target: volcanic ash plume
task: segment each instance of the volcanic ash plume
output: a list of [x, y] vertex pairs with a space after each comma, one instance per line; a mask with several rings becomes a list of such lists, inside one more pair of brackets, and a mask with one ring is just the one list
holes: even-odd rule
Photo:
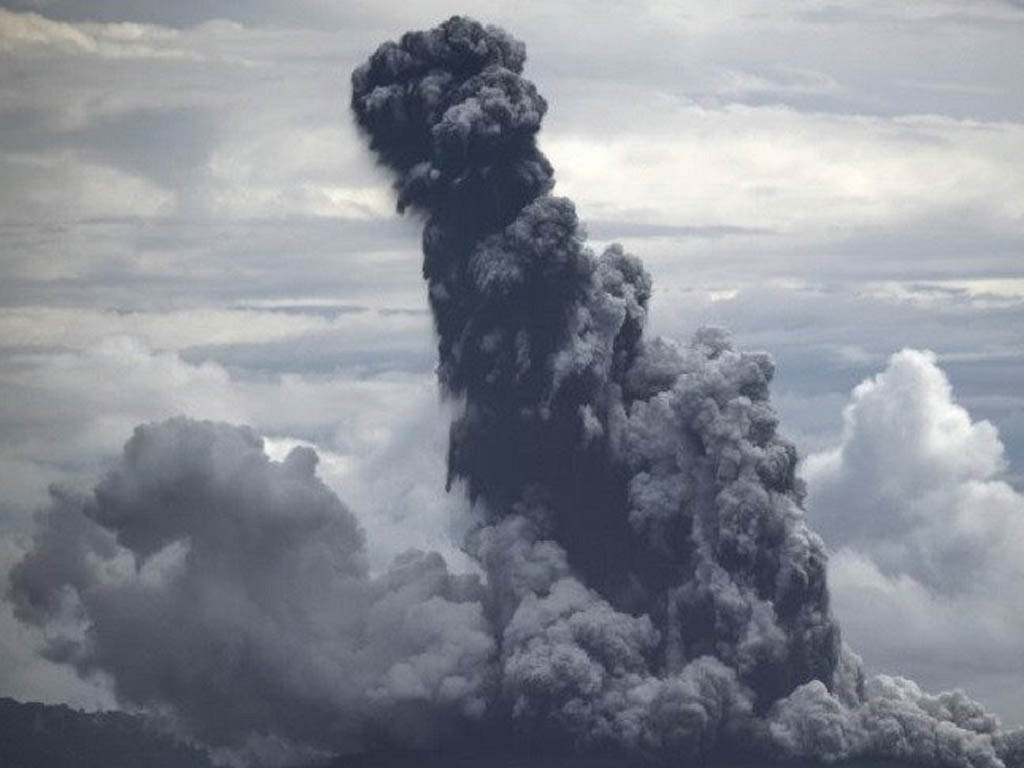
[[31, 547], [10, 575], [10, 595], [20, 619], [47, 630], [47, 655], [83, 673], [108, 675], [120, 702], [161, 714], [207, 744], [235, 748], [272, 742], [333, 752], [423, 744], [505, 750], [510, 746], [617, 750], [618, 755], [676, 765], [720, 757], [835, 760], [864, 755], [982, 768], [1022, 765], [1024, 733], [1000, 733], [997, 720], [960, 692], [930, 696], [906, 679], [864, 676], [830, 614], [823, 543], [805, 524], [795, 448], [779, 436], [768, 392], [774, 369], [769, 356], [736, 351], [721, 331], [703, 330], [686, 346], [642, 336], [652, 282], [639, 261], [615, 245], [597, 255], [586, 249], [572, 201], [550, 195], [554, 172], [534, 141], [547, 105], [522, 73], [525, 47], [502, 31], [459, 18], [384, 45], [353, 75], [352, 109], [378, 156], [395, 174], [399, 206], [424, 216], [424, 271], [437, 330], [441, 386], [459, 407], [449, 435], [448, 486], [469, 493], [480, 521], [463, 542], [485, 577], [452, 575], [438, 554], [406, 553], [383, 575], [370, 575], [357, 519], [315, 475], [316, 454], [299, 447], [282, 462], [271, 461], [250, 429], [181, 419], [137, 428], [120, 462], [86, 498], [56, 491]]
[[11, 572], [11, 592], [19, 618], [48, 628], [47, 657], [73, 666], [82, 674], [107, 673], [122, 703], [171, 716], [176, 724], [209, 745], [239, 747], [261, 735], [320, 749], [358, 749], [369, 731], [412, 742], [458, 718], [481, 713], [485, 705], [486, 675], [495, 644], [481, 609], [478, 578], [450, 576], [440, 555], [409, 552], [378, 578], [368, 577], [362, 532], [353, 514], [315, 477], [316, 453], [297, 447], [282, 463], [268, 460], [261, 441], [249, 428], [177, 419], [136, 429], [119, 464], [86, 499], [58, 493], [42, 517], [34, 547]]
[[462, 479], [486, 521], [466, 542], [485, 568], [489, 587], [488, 611], [500, 646], [501, 694], [516, 716], [538, 724], [555, 722], [582, 743], [605, 742], [681, 755], [715, 752], [723, 736], [780, 755], [838, 759], [859, 753], [927, 759], [947, 764], [997, 765], [994, 720], [958, 693], [929, 698], [908, 681], [880, 678], [865, 684], [855, 656], [844, 650], [829, 610], [824, 545], [804, 522], [794, 446], [778, 436], [768, 390], [774, 367], [767, 355], [736, 352], [720, 332], [704, 330], [685, 349], [641, 334], [652, 283], [638, 260], [614, 245], [598, 256], [585, 247], [572, 201], [551, 195], [554, 171], [535, 143], [547, 103], [522, 75], [525, 47], [502, 30], [456, 16], [437, 28], [384, 44], [353, 76], [352, 108], [379, 159], [394, 172], [399, 211], [410, 209], [424, 216], [424, 269], [439, 342], [439, 377], [444, 391], [464, 404], [450, 434], [449, 480]]

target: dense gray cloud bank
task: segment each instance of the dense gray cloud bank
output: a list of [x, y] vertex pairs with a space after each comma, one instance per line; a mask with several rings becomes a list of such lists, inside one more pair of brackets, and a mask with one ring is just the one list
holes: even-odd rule
[[962, 693], [929, 696], [908, 681], [884, 676], [866, 681], [858, 660], [842, 643], [829, 604], [824, 543], [805, 523], [794, 447], [780, 436], [768, 393], [774, 367], [768, 355], [736, 351], [722, 332], [704, 329], [686, 346], [642, 335], [652, 284], [640, 261], [613, 245], [598, 255], [586, 248], [571, 200], [551, 196], [553, 169], [534, 141], [548, 105], [522, 73], [525, 46], [500, 30], [455, 17], [439, 27], [385, 44], [353, 76], [352, 109], [382, 162], [395, 173], [399, 208], [424, 216], [424, 271], [438, 339], [440, 385], [461, 406], [451, 428], [447, 481], [470, 495], [479, 521], [463, 543], [485, 577], [452, 576], [438, 554], [406, 553], [380, 578], [367, 574], [363, 538], [355, 518], [315, 476], [316, 454], [300, 447], [280, 463], [270, 461], [247, 429], [179, 420], [138, 428], [118, 466], [84, 500], [56, 493], [31, 550], [11, 574], [12, 594], [20, 618], [52, 629], [48, 654], [83, 672], [106, 672], [122, 700], [168, 714], [209, 743], [233, 746], [258, 733], [325, 749], [359, 749], [383, 741], [413, 744], [467, 718], [587, 748], [606, 746], [674, 761], [728, 754], [832, 760], [867, 755], [996, 768], [1021, 745]]

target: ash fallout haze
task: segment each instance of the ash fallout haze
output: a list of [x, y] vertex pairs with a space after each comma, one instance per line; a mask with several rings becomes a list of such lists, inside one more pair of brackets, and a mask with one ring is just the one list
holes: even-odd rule
[[56, 0], [0, 6], [0, 227], [4, 234], [0, 361], [0, 696], [93, 709], [120, 709], [221, 763], [275, 765], [422, 751], [499, 763], [510, 750], [535, 760], [609, 757], [623, 764], [896, 760], [922, 765], [1009, 768], [1024, 765], [1024, 504], [1019, 469], [1024, 458], [1024, 261], [1024, 94], [1024, 8], [1014, 2], [928, 0], [900, 10], [874, 3], [521, 4], [254, 4], [223, 6]]

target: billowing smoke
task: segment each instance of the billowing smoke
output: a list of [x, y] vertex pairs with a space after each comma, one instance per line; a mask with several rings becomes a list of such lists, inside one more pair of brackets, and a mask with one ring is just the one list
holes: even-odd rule
[[395, 172], [399, 210], [412, 209], [424, 216], [424, 271], [439, 341], [439, 377], [444, 390], [464, 404], [450, 435], [449, 478], [461, 478], [488, 520], [466, 543], [485, 567], [502, 672], [501, 690], [515, 716], [560, 727], [584, 745], [605, 742], [680, 756], [713, 754], [725, 739], [777, 755], [838, 759], [861, 754], [924, 759], [945, 764], [999, 764], [991, 737], [996, 721], [960, 695], [925, 696], [910, 682], [881, 678], [865, 684], [856, 657], [841, 647], [838, 627], [829, 612], [824, 545], [805, 523], [794, 446], [778, 436], [768, 390], [774, 369], [768, 356], [735, 351], [721, 332], [703, 331], [684, 349], [642, 333], [652, 282], [637, 259], [614, 245], [598, 256], [585, 247], [572, 201], [551, 195], [554, 171], [535, 143], [547, 103], [522, 75], [525, 47], [502, 30], [456, 16], [432, 31], [406, 33], [398, 43], [385, 43], [353, 76], [352, 109], [382, 163]]
[[260, 439], [247, 428], [178, 419], [137, 428], [116, 468], [84, 499], [57, 493], [41, 519], [33, 550], [11, 571], [11, 590], [20, 619], [49, 627], [48, 657], [74, 666], [82, 674], [106, 672], [123, 703], [171, 715], [177, 724], [208, 744], [238, 747], [254, 734], [322, 748], [359, 748], [368, 736], [387, 737], [389, 727], [413, 741], [457, 718], [482, 713], [493, 638], [481, 609], [479, 579], [450, 575], [440, 555], [409, 552], [377, 579], [367, 575], [362, 531], [352, 513], [315, 477], [316, 453], [297, 447], [280, 463], [268, 460]]
[[423, 216], [424, 271], [438, 339], [440, 384], [460, 408], [450, 430], [448, 483], [470, 495], [479, 519], [463, 546], [480, 563], [483, 579], [451, 575], [440, 556], [410, 552], [378, 579], [368, 576], [356, 518], [315, 478], [315, 454], [302, 448], [275, 464], [248, 429], [179, 420], [137, 429], [120, 464], [85, 500], [58, 494], [42, 521], [34, 547], [12, 573], [12, 593], [20, 618], [51, 628], [49, 655], [82, 671], [107, 673], [123, 701], [166, 714], [209, 744], [237, 745], [256, 734], [329, 750], [464, 739], [467, 731], [585, 750], [600, 748], [676, 764], [718, 756], [834, 760], [863, 755], [992, 768], [1021, 757], [1024, 737], [999, 732], [997, 720], [960, 692], [930, 696], [905, 679], [865, 677], [830, 613], [824, 545], [805, 523], [795, 447], [779, 436], [768, 393], [774, 367], [766, 354], [736, 351], [721, 331], [703, 329], [686, 346], [642, 335], [652, 283], [639, 261], [615, 245], [598, 255], [587, 249], [571, 200], [552, 196], [553, 170], [535, 142], [547, 104], [522, 73], [526, 49], [505, 32], [459, 17], [384, 45], [353, 76], [352, 108], [372, 147], [395, 176], [399, 208]]
[[[737, 354], [719, 334], [704, 332], [687, 351], [641, 338], [651, 282], [639, 261], [614, 245], [598, 257], [585, 248], [571, 200], [549, 196], [552, 169], [533, 141], [547, 104], [521, 75], [524, 47], [500, 31], [457, 18], [430, 32], [407, 34], [398, 45], [386, 43], [353, 78], [353, 106], [380, 157], [398, 172], [399, 205], [424, 212], [424, 268], [438, 332], [441, 382], [448, 392], [465, 400], [463, 415], [452, 425], [449, 474], [462, 478], [496, 523], [523, 518], [515, 530], [528, 540], [556, 542], [574, 571], [616, 609], [649, 613], [660, 629], [658, 639], [636, 649], [659, 669], [676, 673], [700, 655], [714, 655], [734, 669], [759, 709], [811, 678], [830, 679], [838, 662], [839, 635], [828, 613], [823, 548], [803, 523], [795, 474], [796, 450], [775, 434], [775, 416], [766, 402], [773, 366], [765, 356]], [[491, 583], [518, 581], [517, 564], [494, 563], [483, 553]], [[516, 609], [515, 601], [502, 606], [506, 620]]]

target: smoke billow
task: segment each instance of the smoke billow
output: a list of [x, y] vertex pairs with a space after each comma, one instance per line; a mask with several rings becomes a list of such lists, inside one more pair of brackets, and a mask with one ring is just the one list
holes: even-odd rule
[[585, 247], [572, 201], [552, 196], [553, 170], [535, 142], [547, 104], [522, 75], [525, 47], [501, 30], [456, 16], [431, 31], [406, 33], [398, 43], [385, 43], [353, 76], [352, 110], [381, 161], [395, 173], [399, 207], [424, 215], [424, 271], [439, 341], [439, 376], [443, 389], [464, 404], [450, 435], [449, 478], [461, 478], [488, 521], [466, 543], [485, 568], [501, 667], [501, 695], [512, 702], [512, 715], [558, 725], [582, 743], [606, 742], [679, 756], [712, 754], [724, 737], [779, 755], [839, 759], [860, 754], [926, 759], [946, 764], [999, 764], [992, 739], [997, 724], [961, 695], [925, 696], [910, 682], [881, 678], [865, 684], [856, 658], [841, 647], [838, 628], [829, 611], [824, 544], [805, 524], [795, 449], [776, 433], [777, 419], [768, 399], [773, 367], [767, 355], [736, 352], [720, 332], [704, 330], [685, 349], [641, 334], [652, 283], [638, 260], [614, 245], [598, 256]]
[[642, 335], [652, 283], [639, 260], [613, 245], [598, 255], [587, 248], [572, 202], [552, 195], [554, 169], [535, 144], [547, 104], [522, 73], [526, 49], [504, 31], [456, 16], [437, 28], [384, 44], [352, 76], [352, 109], [374, 152], [394, 174], [399, 208], [423, 216], [424, 273], [437, 332], [440, 386], [460, 406], [449, 435], [448, 484], [467, 489], [480, 518], [462, 546], [479, 562], [484, 578], [452, 575], [437, 554], [408, 553], [379, 578], [367, 575], [362, 534], [354, 517], [315, 476], [315, 453], [299, 448], [282, 463], [271, 462], [249, 429], [179, 420], [138, 428], [119, 465], [86, 499], [57, 494], [42, 520], [34, 547], [12, 573], [12, 595], [20, 618], [52, 629], [48, 654], [86, 673], [106, 672], [122, 701], [165, 713], [208, 744], [236, 746], [256, 734], [332, 751], [453, 739], [467, 721], [496, 738], [527, 732], [535, 743], [601, 749], [673, 763], [723, 756], [836, 761], [862, 755], [988, 768], [1020, 763], [1024, 737], [1000, 732], [997, 720], [960, 692], [930, 696], [906, 679], [864, 676], [830, 612], [824, 543], [805, 523], [795, 447], [780, 436], [768, 393], [774, 367], [767, 354], [736, 351], [721, 331], [703, 329], [686, 346]]
[[324, 748], [358, 748], [371, 725], [379, 735], [392, 725], [407, 739], [484, 708], [487, 668], [495, 644], [481, 609], [479, 579], [450, 575], [440, 555], [409, 552], [379, 578], [368, 577], [362, 532], [353, 514], [315, 477], [316, 453], [296, 447], [282, 463], [268, 460], [260, 439], [247, 428], [180, 419], [137, 428], [116, 468], [84, 499], [57, 493], [41, 519], [34, 546], [9, 576], [16, 612], [22, 620], [49, 627], [48, 658], [73, 665], [81, 674], [106, 673], [123, 703], [170, 715], [186, 731], [211, 745], [239, 746], [252, 734], [273, 735], [290, 742]]

